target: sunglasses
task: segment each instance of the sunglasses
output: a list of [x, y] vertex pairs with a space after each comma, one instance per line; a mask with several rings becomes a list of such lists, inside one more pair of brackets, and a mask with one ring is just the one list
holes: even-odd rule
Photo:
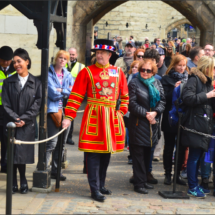
[[138, 58], [143, 58], [143, 55], [137, 55]]
[[146, 69], [142, 69], [144, 68], [140, 69], [140, 72], [144, 72], [143, 73], [147, 72], [148, 74], [152, 73], [152, 70]]

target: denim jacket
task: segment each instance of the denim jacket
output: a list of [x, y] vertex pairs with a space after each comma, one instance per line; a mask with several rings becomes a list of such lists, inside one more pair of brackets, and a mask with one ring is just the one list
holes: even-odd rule
[[[48, 76], [48, 108], [47, 113], [56, 112], [54, 113], [58, 112], [59, 100], [63, 100], [63, 96], [65, 96], [69, 97], [71, 90], [69, 87], [74, 85], [74, 81], [70, 72], [65, 68], [63, 68], [63, 78], [62, 87], [55, 72], [54, 67], [52, 64], [49, 69]], [[61, 93], [57, 91], [57, 88], [62, 88], [62, 92]]]

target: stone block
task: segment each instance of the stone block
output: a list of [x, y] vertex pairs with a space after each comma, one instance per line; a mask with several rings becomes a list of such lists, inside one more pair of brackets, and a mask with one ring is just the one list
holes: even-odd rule
[[157, 210], [157, 214], [174, 214], [174, 212], [169, 210]]
[[5, 33], [16, 34], [27, 34], [27, 23], [28, 19], [26, 17], [22, 16], [6, 16], [5, 19]]

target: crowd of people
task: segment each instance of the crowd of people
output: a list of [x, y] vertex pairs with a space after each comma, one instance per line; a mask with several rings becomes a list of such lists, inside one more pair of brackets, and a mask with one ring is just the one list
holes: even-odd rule
[[[48, 70], [48, 93], [47, 118], [48, 138], [58, 133], [61, 125], [66, 128], [63, 146], [67, 143], [74, 146], [72, 135], [76, 113], [84, 98], [87, 97], [87, 103], [81, 127], [79, 145], [79, 150], [84, 151], [84, 173], [87, 172], [93, 200], [104, 201], [104, 195], [111, 195], [111, 191], [105, 188], [106, 173], [112, 153], [123, 151], [124, 141], [129, 151], [128, 162], [133, 168], [133, 174], [129, 180], [134, 186], [134, 191], [143, 194], [147, 194], [149, 189], [153, 189], [158, 180], [152, 174], [153, 167], [152, 161], [159, 161], [163, 149], [164, 185], [172, 185], [172, 166], [175, 162], [174, 158], [175, 150], [179, 153], [177, 172], [175, 173], [176, 183], [186, 186], [185, 178], [188, 178], [188, 195], [199, 198], [205, 198], [210, 191], [208, 185], [211, 172], [211, 163], [215, 162], [213, 139], [197, 133], [201, 132], [207, 135], [215, 134], [214, 120], [215, 106], [215, 89], [214, 78], [215, 72], [214, 45], [206, 44], [204, 48], [197, 46], [196, 42], [189, 38], [185, 39], [163, 40], [157, 38], [150, 45], [148, 37], [142, 46], [137, 48], [133, 36], [127, 42], [123, 50], [121, 37], [117, 36], [110, 40], [101, 40], [95, 39], [93, 48], [92, 65], [88, 67], [78, 62], [77, 50], [73, 48], [58, 51]], [[31, 60], [27, 51], [21, 48], [14, 51], [8, 46], [2, 46], [0, 50], [0, 110], [1, 172], [7, 173], [6, 152], [6, 141], [7, 131], [6, 124], [11, 121], [17, 125], [15, 138], [20, 140], [31, 141], [35, 140], [36, 118], [40, 109], [42, 98], [42, 88], [41, 81], [29, 73], [31, 66]], [[20, 192], [24, 194], [28, 193], [28, 183], [25, 175], [26, 169], [26, 164], [34, 163], [34, 145], [15, 145], [14, 154], [13, 185], [13, 193], [18, 192], [17, 169], [20, 175]], [[51, 178], [56, 179], [58, 166], [59, 144], [58, 137], [47, 142], [46, 151], [46, 167], [51, 169]], [[194, 133], [182, 129], [179, 147], [176, 146], [179, 112], [182, 113], [182, 126], [198, 132]], [[60, 180], [66, 180], [65, 176], [61, 173]], [[202, 178], [201, 183], [198, 182], [198, 173]], [[64, 113], [65, 101], [67, 105]], [[211, 152], [207, 155], [209, 147]], [[120, 106], [117, 101], [121, 100]], [[164, 139], [164, 147], [163, 144], [162, 135]]]
[[[181, 103], [183, 103], [183, 125], [191, 129], [207, 134], [212, 134], [213, 130], [213, 122], [215, 87], [213, 80], [215, 73], [214, 47], [210, 44], [206, 44], [204, 48], [197, 46], [196, 41], [189, 38], [185, 39], [176, 39], [167, 42], [157, 38], [150, 45], [147, 37], [142, 47], [136, 48], [134, 41], [129, 41], [125, 46], [124, 55], [116, 60], [115, 66], [120, 67], [127, 76], [129, 93], [129, 113], [124, 118], [125, 124], [127, 131], [127, 144], [130, 154], [128, 157], [128, 163], [133, 165], [133, 175], [129, 181], [134, 184], [135, 191], [142, 193], [148, 193], [147, 189], [154, 188], [150, 184], [157, 184], [158, 180], [152, 175], [152, 160], [159, 161], [162, 148], [163, 148], [163, 162], [165, 178], [164, 185], [171, 185], [172, 181], [172, 166], [174, 162], [175, 149], [179, 154], [176, 176], [176, 183], [186, 186], [186, 181], [183, 179], [188, 179], [188, 195], [199, 198], [204, 198], [210, 191], [208, 187], [212, 161], [206, 162], [205, 155], [213, 139], [183, 130], [181, 137], [179, 148], [176, 148], [178, 114], [174, 103], [180, 98]], [[156, 93], [152, 92], [151, 86], [159, 92], [160, 97], [159, 104], [150, 107], [146, 101], [151, 100], [152, 94], [156, 100]], [[199, 186], [197, 175], [201, 174], [202, 179]], [[157, 121], [157, 131], [155, 125], [149, 120], [154, 119]], [[161, 131], [163, 132], [164, 142], [164, 146], [162, 146], [161, 135]], [[152, 113], [153, 110], [153, 117], [150, 119], [148, 114]], [[145, 80], [150, 79], [151, 85]], [[156, 155], [153, 153], [157, 147]], [[173, 119], [177, 122], [172, 124]], [[144, 77], [145, 81], [140, 77]]]

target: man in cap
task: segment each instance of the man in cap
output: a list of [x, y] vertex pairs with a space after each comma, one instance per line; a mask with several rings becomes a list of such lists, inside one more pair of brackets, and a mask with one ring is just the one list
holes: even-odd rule
[[167, 68], [164, 61], [166, 53], [166, 49], [162, 46], [161, 45], [157, 48], [156, 49], [158, 52], [160, 56], [160, 59], [157, 65], [158, 69], [157, 75], [159, 75], [161, 77], [164, 75], [167, 69]]
[[115, 64], [116, 67], [120, 67], [126, 76], [127, 76], [128, 72], [130, 68], [130, 66], [134, 59], [134, 52], [136, 51], [136, 47], [134, 43], [135, 42], [130, 41], [126, 44], [125, 49], [125, 53], [123, 57], [118, 58]]
[[125, 135], [125, 131], [123, 119], [123, 115], [127, 113], [128, 109], [128, 101], [129, 99], [126, 78], [121, 69], [109, 64], [109, 59], [114, 51], [113, 42], [112, 40], [98, 39], [94, 41], [94, 47], [91, 51], [96, 53], [96, 63], [81, 70], [77, 77], [65, 109], [65, 118], [63, 122], [63, 128], [67, 128], [76, 116], [77, 111], [81, 104], [87, 92], [87, 105], [83, 117], [80, 131], [79, 142], [79, 150], [87, 153], [86, 157], [88, 178], [91, 191], [91, 196], [94, 200], [103, 202], [106, 198], [103, 194], [109, 195], [113, 192], [105, 188], [105, 182], [106, 174], [110, 159], [112, 153], [120, 152], [124, 150]]
[[8, 46], [4, 46], [0, 48], [0, 132], [1, 150], [1, 172], [7, 173], [7, 165], [5, 160], [6, 156], [6, 151], [7, 147], [6, 138], [4, 135], [3, 131], [3, 112], [2, 99], [1, 95], [2, 93], [3, 81], [10, 76], [16, 73], [15, 71], [14, 73], [14, 68], [12, 62], [13, 54], [13, 50]]

